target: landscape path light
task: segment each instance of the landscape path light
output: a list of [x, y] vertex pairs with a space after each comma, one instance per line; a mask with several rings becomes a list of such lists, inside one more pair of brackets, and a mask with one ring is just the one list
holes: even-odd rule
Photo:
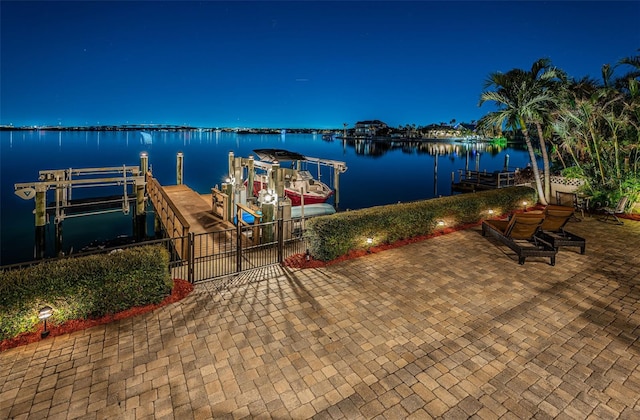
[[53, 310], [50, 306], [46, 306], [41, 309], [40, 310], [38, 316], [39, 319], [43, 320], [44, 324], [44, 329], [42, 333], [41, 334], [41, 338], [45, 338], [49, 335], [50, 331], [47, 330], [47, 319], [52, 316], [53, 312]]

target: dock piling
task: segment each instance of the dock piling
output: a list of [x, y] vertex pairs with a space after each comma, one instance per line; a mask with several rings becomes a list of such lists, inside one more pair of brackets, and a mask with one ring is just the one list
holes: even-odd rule
[[438, 195], [438, 168], [438, 158], [439, 154], [437, 150], [434, 156], [434, 196], [437, 197]]
[[183, 183], [183, 153], [178, 151], [177, 155], [176, 172], [177, 182], [176, 180], [177, 185], [182, 185]]
[[140, 176], [135, 178], [135, 180], [136, 204], [136, 209], [134, 223], [134, 229], [136, 242], [146, 239], [146, 212], [145, 189], [144, 177]]
[[36, 186], [35, 205], [36, 203], [35, 214], [35, 244], [34, 257], [37, 259], [41, 259], [45, 257], [46, 231], [45, 227], [46, 225], [46, 187], [38, 183]]
[[222, 192], [227, 195], [228, 199], [226, 202], [227, 207], [225, 213], [228, 217], [228, 221], [232, 221], [234, 213], [233, 210], [235, 208], [235, 204], [234, 199], [235, 199], [234, 188], [234, 184], [230, 182], [222, 183]]
[[254, 168], [254, 157], [250, 156], [247, 161], [247, 194], [246, 192], [247, 198], [252, 197], [253, 197], [254, 191], [254, 179], [255, 175]]
[[[61, 183], [58, 183], [55, 188], [55, 215], [54, 219], [55, 231], [55, 240], [54, 247], [55, 255], [61, 255], [63, 248], [63, 228], [62, 224], [65, 216], [62, 207], [67, 205], [65, 198], [66, 190]], [[60, 173], [56, 174], [56, 181], [62, 182], [64, 179], [64, 171]]]
[[148, 155], [145, 151], [140, 154], [140, 165], [141, 175], [145, 178], [148, 171]]
[[262, 243], [270, 243], [274, 241], [274, 226], [273, 222], [275, 219], [275, 203], [263, 203], [261, 207], [262, 211], [263, 219], [263, 223], [267, 223], [263, 227]]
[[335, 193], [334, 200], [334, 206], [337, 210], [339, 207], [339, 201], [340, 197], [339, 190], [339, 176], [340, 172], [339, 168], [334, 166], [333, 171], [334, 169], [334, 189]]

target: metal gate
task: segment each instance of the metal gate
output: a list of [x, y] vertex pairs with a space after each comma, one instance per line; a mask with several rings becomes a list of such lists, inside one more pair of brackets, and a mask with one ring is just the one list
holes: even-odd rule
[[[285, 259], [293, 255], [305, 253], [307, 248], [303, 235], [305, 219], [297, 219], [285, 220], [280, 219], [273, 222], [244, 226], [239, 225], [234, 228], [211, 233], [189, 234], [188, 236], [170, 239], [166, 243], [171, 255], [170, 269], [174, 278], [181, 278], [193, 283], [236, 274], [246, 271], [271, 265], [284, 263]], [[185, 245], [189, 249], [184, 259], [179, 257], [178, 249], [184, 249]]]
[[[126, 248], [150, 245], [161, 245], [169, 251], [169, 267], [172, 277], [186, 280], [194, 283], [236, 274], [254, 269], [276, 264], [281, 264], [290, 256], [305, 253], [308, 247], [303, 235], [306, 219], [298, 218], [285, 221], [281, 219], [272, 222], [245, 226], [239, 225], [233, 228], [212, 233], [192, 234], [179, 237], [159, 239], [135, 243], [120, 247], [108, 248], [61, 258], [65, 258], [111, 252], [118, 248]], [[2, 269], [18, 269], [41, 263], [43, 259], [28, 262], [2, 266]]]

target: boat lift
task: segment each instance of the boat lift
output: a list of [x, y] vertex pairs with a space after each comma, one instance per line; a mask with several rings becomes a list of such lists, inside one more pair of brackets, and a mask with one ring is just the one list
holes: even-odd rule
[[[25, 200], [35, 199], [35, 226], [36, 230], [35, 247], [35, 258], [43, 258], [45, 251], [45, 227], [49, 222], [49, 214], [53, 214], [55, 227], [55, 250], [58, 255], [62, 250], [62, 222], [67, 218], [95, 215], [122, 211], [125, 215], [130, 213], [130, 205], [135, 202], [135, 225], [136, 236], [146, 237], [145, 184], [145, 175], [148, 169], [148, 156], [142, 153], [140, 166], [130, 166], [76, 169], [46, 170], [39, 171], [38, 182], [16, 183], [14, 187], [16, 195]], [[122, 186], [122, 195], [72, 200], [73, 188], [117, 187]], [[55, 200], [47, 206], [47, 194], [48, 190], [54, 190]], [[131, 186], [131, 193], [127, 190]]]
[[267, 190], [273, 191], [281, 201], [284, 197], [284, 189], [285, 181], [293, 176], [302, 169], [302, 164], [308, 162], [317, 165], [318, 181], [321, 177], [321, 167], [333, 167], [333, 182], [331, 186], [334, 190], [334, 207], [339, 208], [339, 175], [347, 170], [346, 162], [304, 156], [299, 154], [282, 151], [298, 157], [294, 159], [285, 159], [293, 161], [293, 168], [281, 168], [279, 159], [266, 160], [255, 160], [253, 156], [246, 158], [237, 158], [231, 150], [228, 159], [229, 176], [223, 186], [234, 193], [229, 195], [235, 199], [230, 204], [229, 214], [233, 213], [231, 209], [235, 203], [246, 204], [247, 198], [251, 193], [253, 187], [245, 188], [243, 180], [247, 180], [247, 185], [252, 187], [256, 169], [266, 171], [268, 180]]
[[[262, 156], [263, 160], [255, 160], [253, 156], [246, 158], [236, 157], [231, 150], [228, 156], [228, 176], [219, 189], [217, 185], [212, 190], [212, 206], [213, 212], [225, 220], [234, 222], [234, 216], [238, 225], [255, 232], [257, 223], [272, 222], [278, 217], [284, 220], [292, 219], [292, 210], [291, 201], [284, 196], [285, 182], [293, 176], [300, 172], [301, 162], [310, 162], [317, 165], [319, 176], [321, 166], [333, 167], [334, 180], [333, 184], [334, 194], [334, 205], [337, 209], [339, 202], [339, 174], [346, 172], [347, 167], [345, 162], [309, 157], [277, 149], [276, 152], [288, 153], [288, 158], [282, 160], [294, 161], [294, 168], [281, 168], [279, 160], [275, 159], [269, 161]], [[267, 184], [258, 197], [252, 198], [254, 179], [257, 169], [267, 173]], [[253, 223], [245, 222], [242, 217], [245, 213], [253, 216]], [[304, 221], [304, 205], [300, 205], [300, 216]], [[296, 155], [300, 159], [291, 159], [290, 155]], [[273, 228], [266, 227], [267, 232]]]

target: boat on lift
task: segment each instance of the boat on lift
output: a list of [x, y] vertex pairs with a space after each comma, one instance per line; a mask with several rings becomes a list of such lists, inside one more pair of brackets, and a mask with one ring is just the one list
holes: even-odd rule
[[[328, 185], [313, 177], [308, 170], [297, 169], [300, 162], [309, 161], [309, 159], [302, 154], [281, 149], [256, 149], [254, 151], [260, 160], [269, 163], [279, 163], [289, 161], [296, 163], [285, 177], [284, 188], [285, 196], [291, 200], [292, 206], [308, 205], [325, 203], [333, 196], [334, 192]], [[259, 196], [259, 192], [268, 187], [268, 174], [256, 174], [254, 178], [253, 192], [255, 196]]]

